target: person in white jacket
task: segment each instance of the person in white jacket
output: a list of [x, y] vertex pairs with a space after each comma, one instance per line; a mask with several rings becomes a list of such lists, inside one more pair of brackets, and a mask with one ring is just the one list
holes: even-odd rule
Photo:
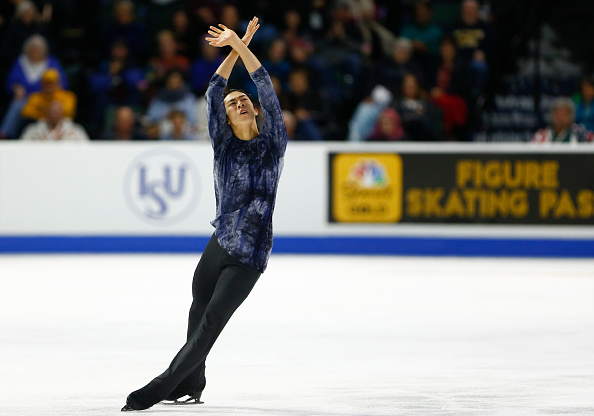
[[28, 141], [75, 141], [80, 142], [89, 141], [89, 137], [83, 127], [75, 123], [69, 118], [64, 116], [64, 112], [62, 103], [58, 101], [53, 101], [50, 105], [47, 111], [46, 117], [30, 125], [26, 128], [21, 136], [21, 140]]
[[590, 132], [583, 126], [575, 123], [575, 105], [571, 99], [567, 97], [559, 97], [554, 100], [551, 107], [550, 120], [550, 125], [537, 131], [534, 135], [532, 141], [536, 143], [564, 143], [573, 144], [585, 142], [594, 142], [594, 133]]

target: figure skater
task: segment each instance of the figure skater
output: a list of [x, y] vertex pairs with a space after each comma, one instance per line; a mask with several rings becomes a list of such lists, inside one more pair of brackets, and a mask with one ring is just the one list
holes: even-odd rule
[[[272, 245], [272, 217], [287, 141], [287, 134], [281, 109], [268, 73], [248, 47], [249, 43], [259, 26], [255, 17], [250, 21], [245, 35], [241, 40], [236, 33], [223, 25], [211, 26], [206, 39], [213, 47], [231, 46], [232, 50], [211, 79], [206, 95], [208, 126], [214, 153], [214, 179], [216, 203], [216, 217], [212, 223], [215, 230], [203, 253], [195, 271], [192, 286], [193, 300], [189, 315], [187, 342], [176, 355], [167, 370], [140, 389], [130, 393], [121, 411], [144, 410], [163, 400], [186, 404], [199, 403], [205, 384], [205, 360], [215, 341], [234, 312], [246, 298], [266, 268]], [[264, 118], [260, 128], [257, 120], [260, 112], [245, 92], [236, 89], [224, 94], [230, 74], [238, 57], [242, 60], [256, 86]], [[177, 400], [188, 395], [186, 400]]]

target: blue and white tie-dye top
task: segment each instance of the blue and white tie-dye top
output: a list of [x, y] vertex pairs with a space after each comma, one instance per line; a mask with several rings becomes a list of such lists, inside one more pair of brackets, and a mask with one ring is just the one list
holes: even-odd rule
[[288, 138], [280, 105], [265, 67], [261, 67], [250, 75], [256, 86], [264, 117], [264, 125], [259, 128], [260, 134], [251, 140], [245, 141], [236, 137], [227, 122], [223, 93], [228, 81], [215, 73], [211, 79], [206, 95], [209, 134], [214, 151], [214, 182], [216, 202], [216, 219], [210, 223], [215, 227], [215, 234], [220, 245], [226, 252], [242, 263], [261, 272], [265, 270], [272, 247], [272, 217], [275, 204], [276, 194]]

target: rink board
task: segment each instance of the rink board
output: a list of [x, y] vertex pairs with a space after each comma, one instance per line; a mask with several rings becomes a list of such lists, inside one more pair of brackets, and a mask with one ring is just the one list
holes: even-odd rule
[[[522, 144], [411, 144], [289, 143], [274, 216], [275, 253], [313, 253], [558, 257], [594, 257], [594, 148], [590, 146], [538, 146]], [[0, 143], [0, 252], [201, 252], [212, 232], [215, 206], [212, 175], [212, 150], [209, 143], [90, 143], [84, 144], [34, 143]]]
[[[294, 237], [276, 236], [272, 253], [281, 254], [339, 254], [384, 255], [455, 256], [484, 257], [532, 257], [555, 258], [585, 258], [594, 257], [594, 241], [581, 239], [510, 239], [496, 238], [488, 239], [466, 238], [421, 238], [399, 237]], [[86, 236], [82, 237], [62, 236], [15, 237], [0, 237], [0, 253], [189, 253], [202, 252], [210, 237], [165, 237], [161, 236], [125, 237]]]

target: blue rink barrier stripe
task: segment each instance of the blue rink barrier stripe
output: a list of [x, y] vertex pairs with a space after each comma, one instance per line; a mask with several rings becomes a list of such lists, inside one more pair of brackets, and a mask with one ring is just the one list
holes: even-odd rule
[[[274, 240], [273, 253], [300, 254], [340, 254], [385, 255], [454, 256], [523, 257], [562, 257], [587, 258], [594, 257], [594, 239], [479, 238], [375, 237], [346, 236], [342, 237], [295, 237], [277, 236]], [[0, 236], [0, 253], [197, 253], [203, 250], [210, 237], [188, 236]]]

